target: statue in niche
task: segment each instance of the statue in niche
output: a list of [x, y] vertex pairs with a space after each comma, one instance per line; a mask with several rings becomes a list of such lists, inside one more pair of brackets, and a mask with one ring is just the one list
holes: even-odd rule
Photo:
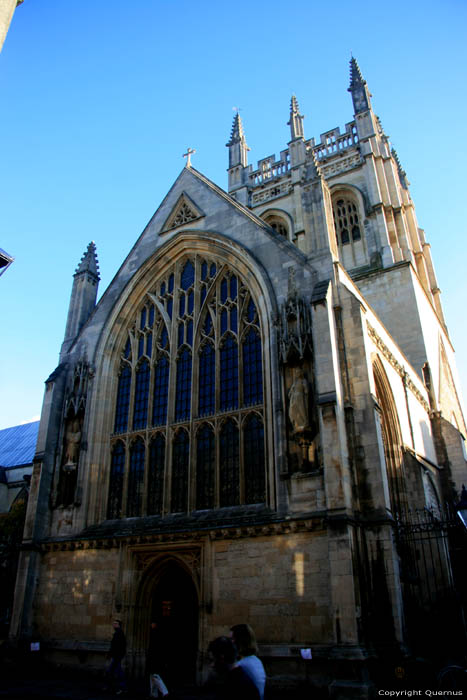
[[58, 488], [57, 501], [57, 505], [67, 506], [72, 504], [74, 500], [77, 478], [77, 471], [79, 459], [82, 431], [82, 416], [73, 414], [69, 416], [66, 422], [64, 444], [64, 450]]
[[299, 448], [299, 453], [295, 457], [298, 463], [298, 471], [306, 472], [315, 467], [317, 458], [316, 449], [315, 431], [313, 428], [313, 421], [310, 415], [310, 397], [311, 387], [302, 367], [297, 367], [293, 369], [293, 381], [288, 393], [288, 415], [292, 428], [293, 439]]
[[293, 429], [294, 434], [299, 434], [305, 432], [309, 427], [309, 384], [304, 375], [303, 369], [301, 367], [294, 369], [294, 380], [288, 394], [289, 402], [288, 413]]

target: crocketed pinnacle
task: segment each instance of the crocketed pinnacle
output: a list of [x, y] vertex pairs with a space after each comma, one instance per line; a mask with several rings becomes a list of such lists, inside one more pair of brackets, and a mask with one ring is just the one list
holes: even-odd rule
[[83, 255], [77, 268], [74, 275], [78, 275], [84, 273], [88, 273], [94, 276], [98, 282], [100, 279], [99, 272], [99, 268], [96, 251], [96, 246], [94, 241], [91, 241], [88, 246], [86, 251]]
[[287, 123], [290, 127], [292, 140], [304, 137], [303, 122], [304, 117], [300, 113], [298, 102], [296, 96], [292, 95], [290, 106], [290, 117], [288, 123]]
[[237, 143], [241, 142], [245, 142], [245, 137], [244, 133], [243, 126], [239, 112], [237, 111], [234, 117], [231, 134], [230, 141], [225, 146], [231, 146]]
[[356, 87], [366, 85], [366, 82], [363, 77], [361, 71], [355, 58], [353, 56], [350, 61], [350, 85], [348, 89], [350, 92]]

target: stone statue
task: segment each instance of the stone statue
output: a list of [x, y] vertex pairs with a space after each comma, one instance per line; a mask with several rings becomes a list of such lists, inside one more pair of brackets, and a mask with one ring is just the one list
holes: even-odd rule
[[81, 426], [79, 417], [75, 417], [68, 421], [65, 436], [65, 453], [64, 468], [65, 470], [77, 467], [79, 456], [81, 437]]
[[309, 427], [309, 384], [303, 372], [302, 368], [294, 369], [294, 381], [289, 391], [288, 397], [289, 401], [288, 414], [295, 434], [304, 433]]

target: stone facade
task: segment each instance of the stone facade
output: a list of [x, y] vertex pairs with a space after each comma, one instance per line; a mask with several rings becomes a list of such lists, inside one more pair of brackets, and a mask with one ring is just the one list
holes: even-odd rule
[[[237, 113], [229, 142], [229, 195], [187, 163], [97, 305], [98, 266], [94, 243], [90, 244], [75, 274], [60, 364], [47, 381], [11, 633], [15, 639], [39, 637], [51, 658], [102, 665], [112, 616], [122, 618], [128, 639], [127, 669], [136, 676], [143, 674], [149, 619], [169, 606], [174, 633], [189, 638], [185, 652], [194, 661], [186, 681], [202, 680], [206, 672], [206, 649], [210, 640], [236, 623], [248, 621], [255, 629], [271, 681], [294, 682], [307, 671], [299, 656], [302, 648], [313, 648], [313, 678], [325, 684], [338, 677], [364, 686], [364, 665], [384, 654], [386, 659], [419, 649], [416, 615], [434, 614], [435, 601], [414, 562], [423, 559], [438, 596], [447, 590], [441, 578], [452, 570], [448, 548], [436, 561], [426, 542], [404, 539], [417, 509], [429, 514], [432, 530], [444, 528], [467, 473], [462, 445], [465, 425], [456, 384], [453, 353], [443, 319], [429, 249], [416, 220], [404, 172], [373, 111], [366, 83], [352, 58], [350, 89], [356, 113], [343, 132], [327, 131], [318, 143], [305, 139], [298, 101], [292, 97], [290, 116], [291, 141], [280, 156], [263, 159], [255, 170], [248, 164], [246, 138]], [[418, 603], [406, 582], [418, 578]], [[444, 640], [440, 625], [434, 637]]]

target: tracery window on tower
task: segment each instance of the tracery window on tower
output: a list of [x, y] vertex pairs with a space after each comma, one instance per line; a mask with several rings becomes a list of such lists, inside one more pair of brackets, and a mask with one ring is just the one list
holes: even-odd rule
[[350, 268], [368, 264], [368, 259], [363, 225], [362, 208], [360, 199], [355, 192], [350, 189], [340, 189], [332, 194], [333, 213], [336, 237], [341, 259], [345, 267]]
[[266, 502], [267, 492], [263, 386], [263, 349], [257, 303], [243, 278], [228, 265], [214, 257], [191, 256], [179, 260], [147, 292], [128, 328], [116, 369], [118, 378], [115, 396], [107, 514], [109, 518], [165, 514]]
[[276, 214], [270, 214], [263, 217], [265, 222], [278, 233], [286, 238], [290, 237], [289, 236], [289, 229], [286, 219]]

